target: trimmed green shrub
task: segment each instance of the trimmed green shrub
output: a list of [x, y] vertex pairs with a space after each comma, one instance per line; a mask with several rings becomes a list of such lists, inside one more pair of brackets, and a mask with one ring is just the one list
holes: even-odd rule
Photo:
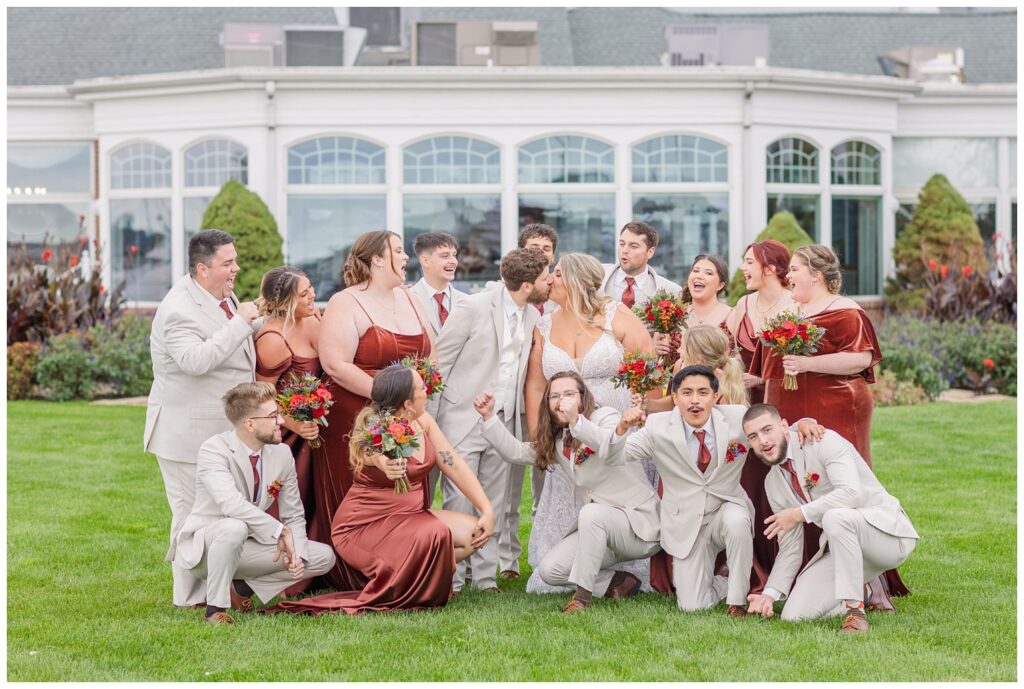
[[115, 322], [112, 327], [93, 327], [86, 334], [87, 343], [96, 358], [94, 373], [97, 380], [110, 384], [114, 396], [140, 396], [149, 394], [153, 379], [150, 344], [151, 319], [136, 315], [128, 315]]
[[18, 342], [7, 346], [7, 398], [12, 400], [29, 398], [33, 389], [34, 367], [38, 363], [41, 344], [27, 342]]
[[262, 277], [267, 270], [283, 264], [282, 241], [275, 219], [259, 196], [237, 181], [231, 180], [224, 184], [217, 196], [211, 202], [204, 213], [201, 229], [220, 229], [234, 236], [240, 270], [235, 279], [234, 293], [241, 300], [251, 300], [257, 298]]
[[[764, 230], [755, 238], [755, 242], [773, 239], [782, 243], [792, 252], [799, 247], [813, 243], [812, 239], [799, 224], [793, 214], [788, 211], [781, 211], [772, 216]], [[738, 300], [747, 293], [743, 276], [741, 271], [737, 270], [727, 288], [727, 300], [731, 306], [735, 306]]]
[[956, 272], [969, 265], [975, 273], [984, 274], [988, 268], [983, 241], [970, 206], [943, 175], [937, 174], [931, 177], [919, 194], [917, 206], [910, 222], [896, 239], [893, 254], [896, 270], [894, 276], [888, 279], [886, 289], [890, 308], [898, 312], [903, 311], [923, 313], [929, 291], [929, 274], [940, 267], [945, 271]]
[[42, 390], [46, 399], [53, 401], [66, 401], [76, 399], [93, 399], [97, 382], [96, 369], [96, 357], [89, 349], [87, 340], [81, 333], [72, 332], [54, 336], [47, 341], [40, 353], [40, 359], [35, 368], [36, 382]]

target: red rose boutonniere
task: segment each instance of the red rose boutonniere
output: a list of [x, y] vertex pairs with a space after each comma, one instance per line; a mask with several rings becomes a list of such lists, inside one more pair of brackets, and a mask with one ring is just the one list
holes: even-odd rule
[[731, 440], [727, 448], [726, 457], [726, 462], [729, 463], [733, 462], [742, 455], [747, 453], [747, 448], [736, 440]]
[[270, 495], [272, 499], [276, 499], [279, 497], [281, 489], [283, 485], [280, 480], [276, 480], [270, 484], [267, 489], [268, 494]]
[[581, 445], [573, 452], [573, 461], [574, 465], [579, 465], [595, 453], [591, 448]]
[[809, 491], [817, 485], [820, 479], [820, 475], [816, 473], [808, 472], [804, 478], [804, 485], [806, 490]]

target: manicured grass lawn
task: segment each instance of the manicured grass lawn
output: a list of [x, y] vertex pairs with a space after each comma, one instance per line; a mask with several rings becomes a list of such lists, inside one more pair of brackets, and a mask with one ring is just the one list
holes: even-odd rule
[[[1016, 680], [1016, 426], [1015, 403], [949, 404], [875, 410], [873, 454], [880, 479], [901, 500], [923, 539], [901, 573], [915, 595], [897, 600], [897, 614], [870, 613], [871, 633], [855, 638], [840, 637], [836, 620], [788, 625], [776, 618], [727, 620], [723, 607], [700, 614], [682, 614], [671, 599], [650, 593], [628, 601], [598, 601], [591, 610], [565, 619], [558, 614], [567, 597], [524, 594], [525, 577], [503, 586], [503, 595], [466, 592], [441, 611], [345, 617], [238, 616], [231, 628], [201, 625], [199, 611], [173, 609], [170, 603], [170, 571], [164, 561], [169, 517], [156, 460], [141, 451], [144, 408], [22, 402], [8, 405], [8, 679], [12, 681], [392, 680], [455, 681], [759, 681], [814, 680], [879, 681]], [[529, 526], [529, 496], [524, 496], [524, 543]]]

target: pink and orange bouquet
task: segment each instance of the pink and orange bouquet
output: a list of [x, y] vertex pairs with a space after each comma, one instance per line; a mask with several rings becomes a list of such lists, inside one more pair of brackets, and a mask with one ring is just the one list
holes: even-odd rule
[[[410, 421], [389, 411], [369, 417], [366, 428], [363, 432], [363, 445], [372, 451], [382, 454], [389, 458], [398, 460], [404, 465], [409, 456], [413, 456], [420, 443], [420, 436], [414, 429]], [[407, 476], [394, 481], [394, 492], [398, 494], [405, 493], [411, 489]]]
[[674, 333], [685, 326], [687, 304], [681, 297], [677, 296], [666, 290], [662, 290], [653, 294], [643, 307], [633, 307], [633, 313], [649, 328], [657, 333], [670, 334]]
[[[277, 401], [282, 413], [300, 422], [314, 422], [323, 427], [328, 427], [327, 415], [333, 403], [332, 394], [320, 378], [309, 373], [299, 375], [293, 371], [290, 376], [289, 384], [284, 387], [277, 396]], [[322, 446], [322, 442], [319, 437], [308, 442], [311, 448], [318, 448]]]
[[420, 375], [424, 382], [428, 399], [432, 399], [436, 395], [440, 393], [445, 389], [446, 385], [437, 366], [433, 363], [429, 357], [421, 356], [416, 357], [410, 356], [405, 356], [398, 363], [401, 365], [413, 368]]
[[669, 380], [669, 374], [661, 364], [658, 357], [652, 354], [632, 352], [626, 352], [617, 372], [611, 379], [616, 388], [625, 387], [635, 394], [644, 395], [653, 390], [663, 388]]
[[[765, 323], [765, 327], [759, 335], [761, 343], [779, 357], [786, 355], [809, 355], [817, 351], [820, 342], [826, 331], [809, 320], [788, 310], [782, 312]], [[797, 390], [798, 386], [796, 376], [787, 373], [784, 377], [783, 386], [785, 390]]]

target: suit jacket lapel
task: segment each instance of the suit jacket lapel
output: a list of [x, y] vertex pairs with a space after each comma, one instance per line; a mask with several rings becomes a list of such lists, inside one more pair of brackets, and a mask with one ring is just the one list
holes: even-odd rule
[[245, 483], [246, 499], [251, 502], [255, 487], [252, 466], [249, 456], [251, 451], [241, 440], [236, 433], [232, 432], [232, 451], [233, 459], [240, 469]]
[[505, 287], [500, 287], [495, 293], [492, 299], [492, 318], [498, 343], [499, 361], [500, 359], [500, 351], [504, 344], [504, 312], [503, 308], [504, 294]]
[[[435, 291], [426, 282], [422, 277], [415, 285], [414, 290], [420, 295], [428, 317], [428, 320], [433, 328], [435, 333], [439, 333], [441, 328], [437, 305], [434, 296]], [[449, 314], [454, 308], [454, 298], [452, 298], [449, 310]]]
[[677, 410], [673, 408], [669, 424], [669, 430], [673, 443], [682, 456], [685, 467], [695, 475], [703, 480], [704, 476], [698, 471], [691, 455], [690, 456], [685, 426]]
[[715, 457], [716, 465], [712, 473], [712, 476], [725, 465], [725, 458], [728, 441], [728, 436], [729, 428], [724, 416], [719, 410], [713, 408], [711, 416], [711, 421], [715, 436], [716, 452]]
[[199, 311], [217, 328], [222, 327], [226, 318], [222, 311], [213, 305], [200, 290], [189, 275], [182, 277], [186, 289]]

